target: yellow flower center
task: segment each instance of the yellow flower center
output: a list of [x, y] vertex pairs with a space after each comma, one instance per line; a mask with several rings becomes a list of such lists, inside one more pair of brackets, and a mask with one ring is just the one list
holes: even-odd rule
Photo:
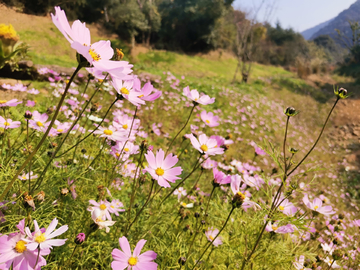
[[214, 237], [210, 235], [209, 237], [211, 240], [212, 242], [214, 239]]
[[141, 96], [137, 96], [140, 98], [144, 96], [145, 95], [139, 95]]
[[94, 61], [98, 61], [102, 59], [101, 58], [100, 55], [96, 53], [93, 49], [89, 49], [89, 53], [91, 57], [92, 57]]
[[61, 133], [62, 132], [65, 130], [61, 129], [57, 129], [57, 131]]
[[276, 231], [278, 228], [279, 227], [273, 226], [272, 227], [273, 231]]
[[26, 180], [27, 178], [25, 175], [21, 177], [23, 178], [22, 179]]
[[159, 176], [165, 175], [164, 174], [164, 170], [161, 168], [157, 168], [155, 171], [155, 173]]
[[204, 145], [201, 145], [200, 149], [205, 152], [209, 150], [208, 149], [207, 145], [203, 144]]
[[117, 152], [115, 155], [118, 157], [120, 156], [120, 153]]
[[279, 206], [279, 210], [282, 211], [284, 210], [284, 207], [283, 206]]
[[35, 237], [35, 241], [39, 243], [41, 243], [45, 241], [46, 240], [45, 233], [37, 233], [39, 234]]
[[187, 205], [187, 204], [183, 202], [182, 201], [181, 206], [186, 207]]
[[101, 204], [99, 207], [101, 210], [105, 210], [107, 208], [105, 204]]
[[316, 211], [319, 207], [320, 206], [314, 206], [314, 208]]
[[138, 259], [134, 257], [130, 257], [128, 261], [128, 264], [131, 266], [135, 266], [136, 265], [138, 260], [136, 260]]
[[244, 199], [245, 201], [246, 197], [242, 192], [238, 191], [237, 193], [238, 197], [239, 195], [243, 201]]
[[15, 248], [14, 248], [17, 253], [24, 253], [22, 252], [26, 251], [27, 247], [25, 246], [27, 243], [25, 241], [21, 240], [17, 242], [15, 246]]
[[99, 217], [95, 219], [95, 223], [103, 222], [102, 218], [100, 217], [102, 216]]
[[122, 127], [125, 129], [129, 128], [128, 127], [127, 123], [126, 125], [125, 123]]
[[104, 134], [108, 135], [112, 135], [113, 133], [113, 131], [107, 129], [103, 131], [104, 133]]
[[6, 122], [4, 122], [5, 127], [6, 126], [10, 126], [10, 123]]
[[43, 123], [39, 121], [36, 122], [37, 126], [42, 127], [43, 125]]
[[0, 100], [0, 104], [3, 104], [7, 102], [7, 100]]
[[129, 94], [129, 90], [126, 88], [124, 87], [120, 89], [120, 92], [123, 94], [128, 95]]
[[208, 124], [211, 122], [208, 120], [204, 121]]
[[129, 148], [124, 148], [124, 151], [127, 152], [129, 151]]

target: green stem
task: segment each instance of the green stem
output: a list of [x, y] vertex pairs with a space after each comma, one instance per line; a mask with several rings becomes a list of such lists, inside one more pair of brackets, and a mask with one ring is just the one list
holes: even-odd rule
[[236, 207], [232, 207], [232, 208], [223, 226], [218, 233], [210, 243], [209, 242], [207, 246], [199, 258], [196, 263], [193, 267], [192, 269], [194, 269], [204, 255], [208, 249], [213, 243], [217, 238], [223, 230], [227, 224], [229, 220], [231, 215], [233, 212], [235, 208]]
[[184, 130], [188, 123], [194, 110], [195, 106], [195, 104], [192, 108], [187, 120], [185, 124], [176, 135], [170, 143], [167, 150], [165, 154], [166, 157], [167, 155], [167, 154], [171, 147], [174, 142], [180, 133]]
[[0, 201], [3, 201], [6, 195], [10, 190], [16, 180], [18, 176], [23, 170], [38, 151], [42, 145], [45, 141], [59, 113], [61, 107], [63, 103], [69, 88], [76, 75], [82, 67], [81, 63], [78, 66], [71, 77], [57, 106], [56, 110], [48, 127], [40, 141], [34, 150], [28, 157], [16, 173], [1, 195], [0, 197]]

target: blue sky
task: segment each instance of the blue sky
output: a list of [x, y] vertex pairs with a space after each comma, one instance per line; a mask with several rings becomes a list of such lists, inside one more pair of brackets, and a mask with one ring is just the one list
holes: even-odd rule
[[[283, 27], [291, 27], [295, 30], [300, 32], [332, 18], [338, 15], [342, 11], [347, 8], [357, 0], [264, 0], [263, 8], [258, 13], [257, 19], [264, 22], [264, 18], [269, 17], [268, 21], [269, 21], [273, 24], [277, 21], [279, 21]], [[258, 9], [263, 0], [235, 0], [233, 6], [241, 10], [250, 11]], [[267, 14], [270, 9], [266, 6], [273, 6], [275, 7], [271, 13], [270, 18]]]

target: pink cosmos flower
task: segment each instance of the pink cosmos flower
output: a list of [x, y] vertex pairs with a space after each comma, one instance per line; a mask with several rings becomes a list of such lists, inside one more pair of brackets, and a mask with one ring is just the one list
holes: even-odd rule
[[[293, 216], [297, 211], [297, 207], [294, 206], [293, 203], [292, 203], [288, 201], [290, 200], [286, 199], [278, 206], [278, 210], [284, 214], [288, 216]], [[280, 201], [282, 201], [284, 199], [280, 197]]]
[[36, 103], [35, 101], [27, 100], [26, 106], [29, 107], [33, 107], [37, 104]]
[[29, 127], [36, 130], [43, 132], [45, 130], [46, 130], [50, 123], [50, 121], [48, 122], [46, 122], [48, 118], [48, 116], [46, 113], [42, 114], [41, 115], [38, 111], [34, 111], [33, 114], [33, 119], [29, 120]]
[[36, 266], [35, 270], [40, 270], [42, 266], [46, 265], [46, 260], [42, 256], [50, 254], [50, 249], [41, 250], [38, 259], [38, 251], [34, 251], [30, 250], [27, 246], [27, 242], [21, 239], [26, 236], [24, 231], [25, 223], [25, 219], [22, 219], [16, 227], [20, 230], [18, 232], [7, 235], [0, 236], [0, 269], [10, 269], [11, 265], [14, 270], [32, 269]]
[[337, 212], [333, 211], [331, 206], [322, 206], [323, 202], [318, 198], [316, 198], [312, 201], [314, 202], [310, 202], [308, 198], [308, 195], [306, 194], [303, 199], [304, 204], [310, 209], [314, 211], [318, 212], [325, 215], [331, 215], [336, 213]]
[[142, 249], [147, 241], [142, 239], [138, 242], [132, 254], [130, 244], [125, 236], [124, 236], [119, 239], [119, 243], [121, 250], [115, 248], [112, 252], [112, 256], [114, 260], [111, 264], [112, 270], [122, 270], [126, 269], [128, 270], [132, 269], [137, 270], [156, 270], [158, 265], [152, 261], [156, 259], [157, 255], [154, 251], [147, 251], [140, 255]]
[[189, 86], [188, 86], [183, 89], [183, 94], [195, 102], [200, 104], [205, 105], [211, 104], [215, 102], [215, 98], [211, 98], [207, 95], [202, 95], [200, 98], [199, 92], [196, 90], [190, 90]]
[[209, 157], [208, 159], [207, 159], [203, 162], [201, 166], [206, 169], [209, 169], [217, 167], [218, 163], [218, 162], [215, 161], [210, 159]]
[[181, 196], [186, 196], [187, 194], [186, 190], [182, 187], [177, 188], [179, 189], [175, 189], [175, 192], [174, 190], [173, 195], [177, 195], [178, 197], [178, 201], [180, 201]]
[[17, 99], [13, 99], [8, 101], [6, 100], [0, 100], [0, 107], [13, 107], [17, 106], [17, 105], [22, 103], [22, 101], [18, 101]]
[[311, 268], [308, 268], [304, 267], [305, 259], [306, 258], [302, 255], [300, 255], [298, 261], [295, 257], [295, 262], [293, 262], [294, 267], [298, 270], [311, 270]]
[[110, 140], [117, 141], [125, 141], [127, 140], [127, 136], [126, 132], [121, 131], [117, 131], [116, 128], [110, 125], [110, 126], [106, 128], [104, 127], [99, 127], [95, 132], [94, 130], [94, 134], [100, 134], [100, 137], [104, 137]]
[[[208, 241], [212, 242], [216, 236], [219, 232], [219, 230], [217, 229], [213, 229], [213, 227], [207, 229], [209, 230], [205, 232], [206, 238], [207, 236]], [[222, 241], [222, 237], [220, 236], [218, 236], [212, 244], [216, 247], [222, 244], [223, 243]]]
[[21, 122], [19, 121], [13, 121], [10, 119], [4, 119], [4, 118], [0, 116], [0, 127], [5, 129], [9, 129], [18, 128], [21, 124]]
[[116, 77], [120, 79], [127, 79], [129, 78], [128, 74], [132, 73], [131, 66], [125, 61], [110, 61], [114, 53], [109, 41], [101, 41], [91, 44], [90, 32], [86, 25], [77, 20], [70, 26], [65, 13], [60, 7], [55, 7], [55, 15], [51, 14], [52, 20], [55, 25], [70, 43], [72, 48], [76, 50], [80, 54], [84, 56], [93, 68], [89, 68], [88, 71], [94, 74], [95, 77], [103, 79], [103, 72], [108, 72], [112, 77]]
[[34, 224], [35, 230], [33, 235], [28, 227], [24, 228], [28, 238], [23, 238], [24, 241], [27, 242], [27, 248], [32, 251], [38, 248], [41, 250], [52, 248], [52, 246], [61, 246], [65, 244], [66, 239], [51, 239], [58, 236], [62, 234], [68, 230], [68, 225], [62, 225], [59, 229], [55, 230], [57, 223], [58, 225], [58, 219], [54, 218], [44, 233], [41, 231], [36, 220], [34, 220]]
[[217, 168], [213, 168], [213, 170], [214, 182], [220, 185], [222, 185], [227, 184], [231, 182], [231, 176], [229, 175], [227, 175], [221, 171], [220, 172]]
[[134, 82], [134, 80], [129, 80], [125, 81], [114, 78], [112, 81], [112, 84], [115, 89], [119, 95], [121, 95], [135, 106], [144, 105], [145, 105], [145, 101], [139, 98], [140, 94], [142, 93], [137, 91], [133, 88]]
[[148, 151], [145, 155], [147, 161], [149, 166], [143, 170], [146, 171], [151, 175], [153, 179], [157, 180], [158, 184], [163, 187], [171, 187], [168, 182], [174, 183], [177, 179], [181, 179], [176, 175], [180, 175], [182, 171], [182, 167], [177, 167], [171, 168], [179, 161], [176, 155], [169, 154], [164, 160], [165, 152], [161, 149], [156, 152], [156, 158], [152, 151]]
[[214, 139], [208, 138], [205, 134], [201, 134], [198, 138], [200, 139], [198, 141], [193, 134], [191, 134], [187, 136], [189, 137], [194, 148], [203, 154], [210, 155], [222, 154], [224, 153], [224, 149], [217, 146], [217, 141]]
[[[117, 159], [125, 161], [131, 156], [129, 155], [137, 154], [139, 151], [139, 145], [136, 145], [131, 142], [127, 141], [124, 142], [117, 142], [116, 145], [111, 148], [110, 154], [116, 158]], [[121, 157], [120, 158], [120, 153], [123, 156]], [[124, 145], [125, 143], [125, 147]]]
[[358, 220], [354, 220], [353, 223], [355, 226], [360, 227], [360, 219]]
[[265, 229], [265, 230], [269, 232], [273, 232], [281, 234], [292, 233], [294, 232], [294, 229], [292, 225], [290, 224], [289, 224], [282, 226], [278, 226], [280, 225], [276, 222], [272, 223], [273, 222], [269, 221]]
[[253, 208], [256, 212], [256, 210], [261, 209], [260, 205], [250, 200], [251, 194], [247, 191], [243, 192], [246, 187], [246, 185], [244, 185], [240, 186], [242, 182], [242, 179], [240, 175], [236, 174], [237, 175], [232, 175], [230, 179], [230, 186], [232, 191], [234, 195], [239, 195], [243, 198], [243, 202], [241, 206], [242, 209], [246, 211], [247, 211], [248, 208]]
[[30, 179], [34, 179], [38, 178], [38, 175], [33, 175], [35, 174], [31, 171], [30, 173], [23, 173], [23, 174], [18, 176], [18, 180], [19, 179], [23, 181], [29, 180], [30, 177]]
[[149, 83], [148, 81], [141, 89], [141, 81], [137, 78], [135, 78], [134, 81], [134, 86], [133, 86], [138, 92], [142, 92], [141, 93], [138, 97], [143, 100], [146, 101], [153, 101], [159, 98], [162, 94], [162, 92], [154, 88], [150, 81]]
[[94, 200], [89, 200], [89, 203], [93, 205], [87, 208], [88, 211], [92, 212], [96, 209], [99, 209], [100, 211], [100, 215], [105, 219], [104, 217], [109, 220], [112, 221], [112, 219], [110, 213], [110, 204], [106, 199], [105, 201], [101, 200], [100, 201], [99, 203]]
[[202, 120], [206, 125], [210, 127], [214, 127], [219, 125], [218, 120], [219, 122], [219, 117], [214, 115], [212, 112], [208, 112], [208, 114], [205, 110], [201, 112], [200, 116]]
[[109, 205], [109, 212], [115, 214], [117, 216], [119, 216], [119, 212], [123, 212], [126, 210], [122, 208], [124, 207], [124, 206], [122, 202], [119, 201], [119, 199], [113, 199]]

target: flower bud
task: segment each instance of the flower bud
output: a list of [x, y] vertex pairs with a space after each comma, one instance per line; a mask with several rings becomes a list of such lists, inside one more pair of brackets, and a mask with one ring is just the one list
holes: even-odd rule
[[44, 191], [40, 191], [37, 195], [37, 200], [40, 201], [44, 201], [45, 197], [45, 192]]
[[284, 111], [285, 115], [287, 115], [289, 117], [297, 115], [299, 112], [300, 111], [296, 111], [295, 108], [291, 107], [289, 107]]
[[120, 49], [116, 48], [116, 54], [115, 58], [117, 61], [121, 61], [119, 60], [123, 59], [124, 55], [123, 51], [121, 50], [123, 49]]
[[196, 217], [194, 218], [199, 218], [200, 217], [200, 213], [196, 212], [195, 212], [194, 216]]
[[78, 245], [82, 244], [85, 240], [86, 236], [84, 233], [79, 233], [76, 237], [74, 241], [77, 245]]
[[347, 90], [343, 88], [337, 89], [334, 88], [334, 92], [337, 97], [341, 99], [344, 99], [348, 97], [349, 95], [348, 96], [348, 92]]
[[294, 154], [298, 152], [298, 149], [294, 148], [290, 148], [290, 150], [289, 150], [291, 154]]
[[25, 118], [27, 119], [31, 119], [32, 117], [32, 113], [30, 111], [26, 111], [24, 115]]

